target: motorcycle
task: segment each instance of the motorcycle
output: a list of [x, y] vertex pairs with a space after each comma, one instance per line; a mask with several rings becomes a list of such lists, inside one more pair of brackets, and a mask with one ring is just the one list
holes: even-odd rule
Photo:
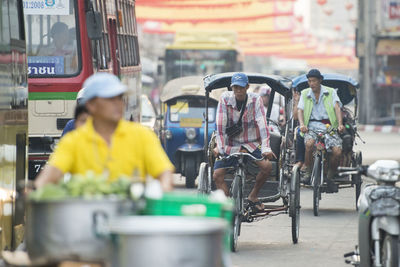
[[400, 188], [394, 184], [400, 179], [400, 165], [397, 161], [391, 160], [377, 160], [373, 165], [353, 168], [345, 167], [339, 167], [340, 175], [364, 174], [376, 181], [376, 183], [367, 185], [362, 191], [359, 200], [359, 230], [358, 247], [355, 252], [345, 254], [346, 262], [355, 266], [368, 267], [399, 267], [400, 229]]

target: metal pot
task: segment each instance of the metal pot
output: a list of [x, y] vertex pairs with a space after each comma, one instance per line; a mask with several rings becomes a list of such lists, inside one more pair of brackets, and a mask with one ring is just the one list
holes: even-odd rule
[[110, 230], [112, 237], [114, 248], [114, 261], [112, 266], [121, 267], [157, 267], [161, 266], [166, 267], [218, 267], [222, 266], [223, 250], [223, 237], [226, 225], [226, 222], [221, 219], [217, 218], [181, 217], [151, 216], [128, 216], [124, 217], [119, 217], [110, 222]]
[[26, 241], [27, 249], [30, 259], [34, 262], [48, 262], [64, 260], [102, 261], [110, 258], [111, 244], [109, 240], [97, 238], [94, 230], [94, 213], [102, 213], [106, 217], [111, 219], [121, 213], [124, 209], [129, 208], [130, 202], [114, 199], [87, 200], [79, 199], [68, 199], [70, 200], [52, 201], [28, 201], [27, 206]]

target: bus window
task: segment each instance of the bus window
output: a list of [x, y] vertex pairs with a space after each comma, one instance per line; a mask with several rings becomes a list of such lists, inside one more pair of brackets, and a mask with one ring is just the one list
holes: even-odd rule
[[25, 33], [24, 32], [23, 23], [19, 23], [22, 22], [19, 6], [19, 4], [17, 0], [10, 0], [9, 3], [10, 20], [11, 32], [11, 39], [22, 40], [24, 40]]
[[122, 10], [119, 17], [118, 38], [118, 48], [120, 53], [121, 67], [133, 66], [137, 66], [140, 62], [139, 57], [139, 50], [137, 33], [135, 15], [135, 11], [133, 3], [123, 2], [125, 1], [119, 1], [119, 6], [122, 7]]
[[166, 66], [167, 80], [192, 75], [204, 75], [212, 73], [216, 73], [234, 71], [236, 66], [236, 56], [237, 52], [234, 50], [217, 50], [195, 49], [170, 49], [166, 51]]
[[4, 51], [6, 48], [10, 43], [10, 31], [9, 26], [10, 28], [9, 22], [8, 5], [8, 1], [2, 1], [4, 2], [0, 3], [1, 7], [1, 19], [0, 17], [1, 25], [1, 34], [0, 38], [1, 38], [0, 42], [1, 46], [0, 48], [3, 53], [7, 51]]
[[109, 39], [107, 31], [105, 2], [97, 0], [93, 2], [93, 6], [94, 10], [100, 12], [102, 19], [102, 24], [103, 38], [100, 40], [92, 40], [91, 43], [93, 66], [96, 69], [108, 69], [110, 58], [110, 52]]
[[26, 16], [27, 42], [28, 68], [28, 73], [30, 77], [47, 76], [65, 76], [78, 75], [80, 63], [77, 41], [78, 33], [76, 25], [75, 5], [73, 0], [68, 1], [52, 1], [53, 5], [40, 5], [41, 2], [32, 2], [24, 1], [24, 11]]

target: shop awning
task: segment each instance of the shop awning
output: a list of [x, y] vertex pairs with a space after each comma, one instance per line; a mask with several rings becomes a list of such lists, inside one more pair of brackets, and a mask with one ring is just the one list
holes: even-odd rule
[[376, 51], [377, 56], [378, 55], [400, 55], [400, 40], [391, 40], [385, 39], [387, 40], [379, 40]]

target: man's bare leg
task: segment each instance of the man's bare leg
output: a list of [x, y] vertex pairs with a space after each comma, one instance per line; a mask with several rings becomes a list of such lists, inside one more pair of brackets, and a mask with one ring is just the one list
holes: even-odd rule
[[224, 180], [225, 175], [226, 171], [224, 168], [218, 168], [220, 169], [216, 169], [213, 174], [213, 178], [216, 185], [217, 189], [222, 189], [226, 196], [229, 196], [229, 190]]
[[339, 163], [339, 161], [341, 154], [342, 151], [340, 147], [333, 147], [329, 166], [330, 168], [330, 176], [332, 176], [327, 178], [333, 178], [334, 174], [337, 172], [337, 168]]
[[310, 139], [306, 142], [305, 147], [306, 147], [305, 154], [305, 161], [303, 167], [304, 167], [310, 170], [311, 166], [311, 163], [313, 159], [313, 157], [312, 153], [314, 148], [315, 140], [311, 139]]
[[[258, 194], [260, 190], [269, 176], [272, 168], [272, 165], [270, 161], [266, 159], [266, 160], [256, 162], [260, 170], [256, 177], [256, 181], [254, 186], [248, 197], [249, 200], [253, 202], [257, 202], [258, 200]], [[262, 204], [257, 206], [258, 209], [264, 209], [264, 205]]]

